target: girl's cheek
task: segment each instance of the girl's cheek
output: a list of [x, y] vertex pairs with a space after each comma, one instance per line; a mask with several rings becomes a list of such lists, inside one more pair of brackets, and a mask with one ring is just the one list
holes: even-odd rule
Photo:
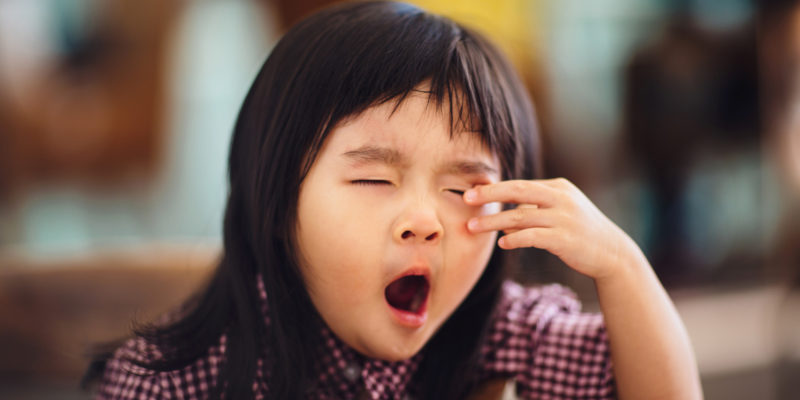
[[501, 211], [501, 203], [489, 203], [481, 206], [471, 206], [464, 204], [459, 205], [455, 207], [451, 206], [446, 208], [446, 211], [442, 214], [446, 215], [447, 225], [461, 236], [475, 237], [476, 235], [467, 228], [468, 221], [472, 218], [481, 216], [494, 214]]

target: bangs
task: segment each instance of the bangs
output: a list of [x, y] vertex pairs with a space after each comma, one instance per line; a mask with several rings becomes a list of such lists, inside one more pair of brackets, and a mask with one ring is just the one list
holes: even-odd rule
[[347, 20], [337, 18], [340, 7], [335, 7], [306, 20], [295, 28], [303, 31], [304, 25], [327, 22], [304, 56], [303, 66], [295, 78], [305, 80], [304, 86], [315, 88], [316, 98], [308, 101], [324, 103], [315, 105], [310, 109], [327, 110], [319, 119], [320, 123], [307, 155], [303, 176], [309, 169], [327, 135], [338, 124], [359, 115], [369, 107], [395, 101], [395, 111], [408, 96], [426, 84], [429, 104], [449, 114], [451, 135], [462, 130], [478, 132], [485, 146], [499, 157], [504, 179], [519, 178], [534, 172], [523, 165], [536, 133], [532, 107], [514, 72], [499, 52], [478, 34], [448, 19], [427, 13], [417, 7], [405, 4], [363, 3], [347, 5]]
[[454, 135], [464, 132], [478, 133], [486, 146], [490, 142], [484, 139], [489, 136], [485, 133], [481, 119], [477, 115], [475, 105], [465, 94], [464, 89], [454, 86], [453, 81], [447, 81], [444, 86], [436, 90], [432, 85], [430, 79], [426, 79], [413, 88], [393, 98], [382, 98], [341, 118], [337, 121], [330, 121], [330, 131], [338, 126], [345, 125], [357, 118], [369, 108], [380, 106], [386, 103], [393, 103], [392, 109], [389, 115], [391, 117], [403, 104], [411, 96], [418, 95], [426, 97], [427, 102], [426, 109], [432, 109], [439, 113], [446, 113], [449, 119], [449, 132], [451, 139]]

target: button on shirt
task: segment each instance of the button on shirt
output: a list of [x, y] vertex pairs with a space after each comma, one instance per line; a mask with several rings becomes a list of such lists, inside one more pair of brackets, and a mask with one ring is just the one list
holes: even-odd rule
[[[580, 313], [580, 305], [571, 291], [559, 285], [550, 285], [537, 288], [525, 288], [511, 281], [504, 283], [498, 309], [481, 350], [481, 361], [476, 375], [464, 378], [479, 382], [489, 379], [509, 379], [515, 381], [517, 396], [522, 399], [615, 399], [615, 388], [606, 331], [601, 315]], [[210, 348], [207, 355], [180, 370], [165, 372], [152, 371], [133, 365], [129, 360], [155, 360], [161, 355], [157, 348], [140, 338], [129, 339], [108, 362], [97, 395], [97, 399], [205, 399], [217, 378], [220, 361], [224, 358], [226, 338], [223, 334], [218, 343]], [[414, 374], [424, 356], [423, 351], [408, 360], [392, 362], [364, 357], [339, 340], [328, 328], [322, 328], [324, 352], [317, 365], [319, 379], [308, 394], [308, 399], [356, 399], [362, 393], [375, 400], [403, 399], [408, 397]], [[263, 359], [259, 359], [256, 380], [253, 385], [256, 399], [270, 399], [268, 383], [269, 371], [265, 369]], [[266, 296], [263, 283], [259, 282], [265, 321], [269, 324]]]

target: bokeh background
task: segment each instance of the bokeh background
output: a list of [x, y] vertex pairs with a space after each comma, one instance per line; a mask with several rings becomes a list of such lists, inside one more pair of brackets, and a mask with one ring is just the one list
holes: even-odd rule
[[[0, 0], [0, 399], [85, 399], [90, 395], [77, 388], [91, 344], [124, 336], [134, 320], [145, 322], [181, 301], [205, 280], [219, 255], [228, 144], [237, 110], [258, 68], [287, 26], [333, 0]], [[707, 399], [795, 399], [800, 388], [800, 43], [800, 4], [790, 0], [417, 0], [412, 2], [485, 32], [508, 54], [535, 100], [545, 147], [546, 174], [570, 179], [640, 244], [678, 307], [695, 347]], [[589, 310], [597, 309], [592, 283], [540, 250], [523, 252], [517, 278], [529, 283], [560, 282], [573, 286]]]

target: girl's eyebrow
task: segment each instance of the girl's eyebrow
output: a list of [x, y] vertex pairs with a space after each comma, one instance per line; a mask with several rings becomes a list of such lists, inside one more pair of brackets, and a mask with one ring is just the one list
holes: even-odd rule
[[[392, 166], [403, 166], [408, 165], [408, 161], [407, 157], [397, 150], [392, 148], [365, 145], [354, 150], [347, 151], [341, 155], [359, 163], [380, 163]], [[455, 160], [444, 165], [441, 170], [446, 173], [457, 175], [499, 175], [498, 170], [481, 161], [471, 160]]]
[[444, 169], [448, 173], [459, 175], [499, 175], [499, 171], [483, 162], [477, 161], [468, 161], [457, 161], [447, 164]]
[[405, 156], [395, 149], [389, 148], [366, 145], [358, 148], [358, 149], [348, 151], [342, 154], [345, 157], [361, 163], [381, 163], [393, 166], [401, 166], [407, 164], [407, 160]]

